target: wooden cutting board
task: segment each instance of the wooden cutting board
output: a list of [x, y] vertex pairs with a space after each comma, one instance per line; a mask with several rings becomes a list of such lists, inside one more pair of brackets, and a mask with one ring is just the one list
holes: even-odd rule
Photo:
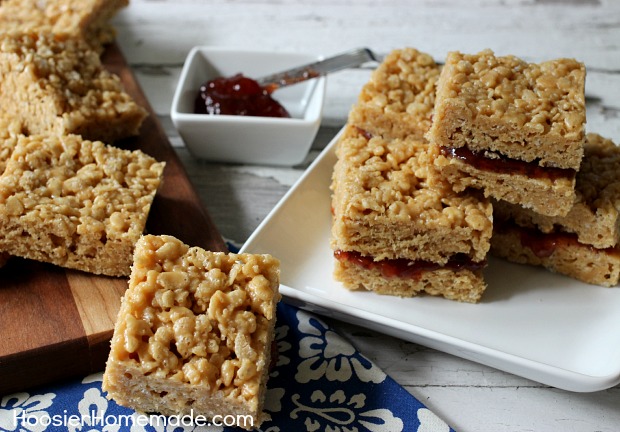
[[[81, 376], [104, 369], [115, 320], [120, 304], [120, 298], [127, 287], [127, 279], [97, 276], [13, 257], [0, 272], [0, 396], [64, 378]], [[148, 233], [173, 235], [190, 245], [217, 251], [226, 251], [225, 244], [192, 186], [182, 165], [165, 134], [145, 96], [117, 45], [111, 45], [101, 58], [109, 70], [119, 75], [128, 93], [150, 112], [138, 136], [116, 144], [124, 148], [141, 150], [159, 160], [167, 163], [164, 173], [164, 181], [153, 203], [146, 228]]]

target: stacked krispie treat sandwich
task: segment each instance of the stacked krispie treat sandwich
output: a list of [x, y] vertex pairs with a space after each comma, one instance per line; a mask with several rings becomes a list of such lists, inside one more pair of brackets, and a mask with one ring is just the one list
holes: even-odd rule
[[129, 276], [133, 247], [144, 230], [153, 199], [162, 180], [164, 164], [139, 151], [123, 150], [113, 146], [114, 141], [137, 134], [147, 113], [123, 89], [119, 77], [105, 70], [99, 55], [104, 43], [112, 40], [101, 35], [110, 33], [109, 19], [126, 1], [104, 0], [85, 1], [59, 0], [5, 0], [0, 6], [0, 265], [11, 255], [47, 262], [69, 268], [111, 276]]
[[575, 198], [575, 175], [581, 164], [585, 132], [585, 67], [575, 60], [563, 59], [537, 64], [527, 63], [513, 56], [499, 57], [488, 50], [470, 56], [453, 51], [448, 56], [437, 85], [437, 96], [432, 126], [428, 135], [429, 141], [444, 155], [436, 161], [443, 175], [457, 191], [472, 188], [482, 189], [486, 195], [526, 207], [539, 213], [552, 216], [566, 215], [572, 206]]
[[546, 216], [520, 206], [502, 201], [494, 203], [495, 220], [491, 248], [493, 254], [515, 262], [543, 266], [551, 270], [577, 279], [587, 283], [605, 286], [616, 286], [620, 278], [620, 251], [617, 246], [620, 239], [620, 147], [597, 134], [589, 133], [586, 140], [584, 158], [576, 179], [576, 200], [566, 216]]
[[620, 151], [611, 141], [585, 131], [585, 65], [573, 59], [558, 59], [535, 64], [511, 56], [499, 57], [488, 49], [477, 54], [450, 53], [441, 69], [429, 57], [411, 48], [392, 52], [364, 86], [336, 148], [337, 161], [332, 178], [332, 247], [336, 259], [334, 277], [350, 289], [365, 289], [384, 294], [411, 296], [424, 292], [470, 302], [478, 301], [485, 287], [482, 273], [490, 241], [493, 254], [521, 263], [540, 265], [588, 283], [611, 286], [620, 280], [620, 251], [617, 246], [620, 235]]
[[615, 286], [620, 278], [620, 252], [617, 248], [620, 200], [620, 151], [614, 143], [596, 134], [585, 135], [585, 66], [573, 59], [559, 59], [536, 64], [527, 63], [512, 56], [498, 57], [488, 50], [475, 55], [450, 52], [438, 81], [434, 120], [428, 136], [432, 146], [441, 154], [435, 161], [443, 176], [458, 190], [476, 188], [493, 198], [494, 226], [491, 250], [493, 254], [515, 262], [543, 266], [550, 270], [593, 284]]
[[336, 152], [338, 159], [333, 171], [332, 192], [333, 227], [331, 243], [335, 258], [334, 276], [348, 289], [367, 289], [378, 293], [408, 297], [425, 293], [468, 302], [478, 302], [486, 286], [482, 276], [492, 231], [492, 210], [490, 201], [475, 193], [456, 193], [438, 173], [433, 162], [439, 155], [423, 137], [430, 126], [434, 102], [435, 86], [440, 70], [430, 56], [409, 48], [392, 52], [373, 74], [361, 92], [358, 103], [351, 111], [348, 124], [337, 145]]

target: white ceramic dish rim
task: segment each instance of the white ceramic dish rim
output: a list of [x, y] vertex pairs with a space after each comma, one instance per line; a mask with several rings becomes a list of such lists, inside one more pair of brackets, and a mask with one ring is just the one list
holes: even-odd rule
[[[605, 389], [620, 383], [620, 361], [616, 362], [619, 366], [609, 374], [597, 375], [582, 373], [547, 362], [528, 359], [521, 355], [516, 355], [508, 351], [491, 348], [482, 343], [475, 343], [421, 326], [394, 319], [366, 310], [306, 291], [304, 287], [295, 287], [282, 284], [281, 289], [284, 300], [305, 309], [363, 326], [452, 354], [548, 385], [575, 392], [591, 392]], [[336, 136], [296, 183], [281, 200], [263, 221], [242, 247], [241, 252], [271, 253], [267, 250], [255, 250], [265, 231], [282, 212], [286, 212], [286, 205], [302, 188], [307, 187], [308, 178], [332, 155], [334, 146], [338, 136]], [[382, 301], [381, 296], [377, 296], [376, 301]], [[296, 281], [301, 285], [303, 281]]]
[[[201, 56], [203, 52], [228, 53], [234, 53], [240, 56], [245, 54], [260, 55], [287, 55], [295, 53], [283, 52], [272, 52], [256, 50], [239, 50], [220, 47], [202, 45], [193, 47], [188, 54], [185, 61], [173, 96], [173, 100], [171, 106], [171, 116], [176, 120], [185, 122], [190, 121], [232, 123], [244, 122], [248, 124], [275, 125], [285, 123], [290, 125], [314, 123], [320, 119], [320, 112], [304, 118], [285, 118], [269, 117], [247, 116], [223, 115], [213, 116], [184, 112], [179, 108], [184, 92], [188, 91], [187, 77], [195, 63], [197, 56]], [[319, 77], [309, 81], [310, 88], [307, 93], [312, 95], [316, 92], [324, 94], [325, 92], [326, 81], [325, 77]], [[322, 58], [317, 56], [317, 60]]]

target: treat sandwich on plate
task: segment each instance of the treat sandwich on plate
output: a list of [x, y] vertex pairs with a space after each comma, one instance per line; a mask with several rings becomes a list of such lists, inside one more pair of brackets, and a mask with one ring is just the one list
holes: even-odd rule
[[431, 126], [436, 90], [436, 83], [441, 70], [431, 56], [412, 48], [405, 48], [399, 50], [395, 50], [385, 58], [378, 68], [374, 71], [369, 81], [362, 87], [356, 104], [349, 114], [349, 123], [353, 124], [371, 134], [381, 135], [385, 138], [423, 138]]
[[567, 216], [545, 216], [520, 206], [502, 201], [494, 202], [494, 231], [491, 243], [491, 253], [515, 262], [543, 266], [558, 273], [564, 274], [587, 283], [605, 286], [616, 286], [620, 278], [620, 250], [617, 245], [620, 239], [620, 148], [610, 140], [589, 132], [586, 140], [584, 157], [576, 179], [576, 199]]
[[575, 198], [575, 176], [581, 164], [585, 134], [585, 68], [582, 63], [569, 59], [553, 60], [538, 64], [529, 63], [512, 56], [498, 57], [490, 49], [476, 54], [449, 53], [437, 83], [437, 93], [432, 125], [427, 137], [433, 146], [439, 146], [442, 156], [436, 160], [443, 174], [457, 191], [473, 188], [482, 189], [486, 195], [520, 205], [549, 216], [562, 216], [568, 213]]
[[592, 284], [615, 286], [620, 278], [618, 239], [620, 191], [618, 180], [620, 169], [619, 149], [611, 141], [585, 131], [585, 65], [573, 59], [560, 59], [534, 64], [512, 56], [498, 57], [489, 49], [473, 55], [451, 52], [440, 69], [428, 55], [409, 48], [392, 52], [374, 72], [350, 112], [347, 125], [335, 148], [337, 159], [331, 180], [333, 221], [331, 244], [335, 258], [334, 278], [350, 289], [366, 289], [382, 294], [412, 296], [425, 292], [467, 302], [479, 302], [485, 287], [483, 272], [490, 243], [493, 254], [518, 262], [544, 266], [549, 269]]
[[265, 416], [262, 411], [267, 382], [279, 291], [279, 261], [269, 255], [211, 252], [195, 247], [191, 248], [174, 237], [148, 235], [141, 238], [136, 246], [129, 287], [123, 298], [115, 328], [103, 381], [103, 389], [118, 403], [141, 412], [157, 412], [165, 415], [234, 416], [239, 420], [237, 426], [250, 430], [259, 427]]
[[[332, 177], [332, 202], [333, 220], [331, 245], [335, 256], [334, 277], [351, 290], [364, 289], [380, 293], [407, 297], [425, 293], [468, 302], [478, 302], [486, 286], [482, 276], [492, 231], [492, 210], [490, 201], [478, 193], [456, 193], [439, 174], [433, 162], [438, 155], [423, 137], [428, 127], [434, 98], [430, 91], [440, 70], [428, 55], [408, 48], [392, 52], [374, 73], [362, 92], [362, 96], [351, 112], [349, 122], [336, 147], [337, 160]], [[384, 119], [382, 112], [388, 113]]]

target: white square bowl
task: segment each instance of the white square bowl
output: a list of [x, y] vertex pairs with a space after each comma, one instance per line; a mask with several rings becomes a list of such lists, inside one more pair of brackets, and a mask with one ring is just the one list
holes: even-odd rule
[[191, 154], [198, 158], [215, 161], [236, 163], [274, 165], [293, 165], [301, 163], [306, 157], [320, 125], [326, 86], [326, 77], [321, 77], [276, 90], [272, 96], [287, 109], [292, 118], [279, 118], [247, 116], [194, 114], [194, 101], [201, 85], [207, 81], [221, 76], [229, 77], [241, 72], [248, 77], [256, 79], [262, 76], [316, 61], [321, 58], [303, 54], [235, 50], [203, 46], [192, 48], [185, 62], [174, 96], [171, 109], [171, 119]]

